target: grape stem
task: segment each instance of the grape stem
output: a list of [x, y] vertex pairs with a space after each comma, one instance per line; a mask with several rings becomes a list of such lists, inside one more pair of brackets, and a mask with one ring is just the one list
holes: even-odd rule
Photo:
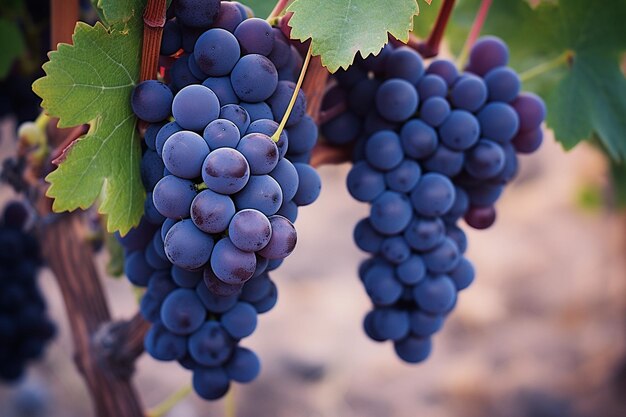
[[312, 49], [312, 45], [310, 45], [307, 52], [300, 74], [291, 99], [287, 109], [276, 132], [271, 137], [274, 142], [278, 142], [279, 138], [283, 131], [289, 118], [298, 96], [301, 87], [304, 80], [309, 63], [311, 59]]
[[456, 61], [458, 67], [460, 68], [464, 67], [469, 55], [470, 51], [476, 42], [482, 30], [492, 3], [492, 0], [482, 0], [479, 10], [475, 18], [461, 53]]
[[441, 42], [455, 4], [455, 0], [444, 0], [432, 30], [428, 38], [425, 42], [419, 43], [416, 48], [419, 53], [425, 58], [430, 58], [438, 55]]
[[231, 385], [230, 389], [224, 398], [224, 417], [236, 417], [237, 411], [236, 413], [237, 406], [236, 408], [235, 393], [235, 386]]
[[537, 65], [521, 73], [519, 77], [522, 82], [527, 82], [533, 79], [538, 76], [550, 71], [561, 66], [565, 64], [571, 65], [573, 61], [575, 55], [573, 51], [568, 49], [558, 56], [550, 60]]
[[175, 392], [167, 398], [161, 403], [147, 412], [146, 415], [148, 417], [162, 417], [168, 413], [174, 407], [181, 401], [189, 395], [192, 391], [192, 387], [189, 385], [187, 385]]
[[278, 1], [274, 8], [270, 14], [267, 19], [268, 22], [270, 22], [277, 18], [286, 8], [290, 1], [291, 0], [278, 0]]

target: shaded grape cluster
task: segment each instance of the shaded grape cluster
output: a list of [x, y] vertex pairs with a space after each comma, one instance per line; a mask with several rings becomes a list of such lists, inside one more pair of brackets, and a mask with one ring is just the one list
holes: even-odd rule
[[56, 333], [56, 327], [46, 314], [46, 303], [38, 287], [37, 274], [42, 264], [38, 242], [33, 236], [23, 231], [28, 215], [26, 208], [20, 202], [11, 202], [5, 208], [0, 229], [0, 379], [9, 382], [18, 380], [23, 374], [28, 362], [41, 358], [47, 345]]
[[398, 357], [408, 362], [421, 362], [431, 352], [431, 336], [439, 330], [456, 303], [458, 292], [468, 287], [474, 279], [474, 267], [463, 255], [467, 248], [467, 238], [458, 223], [462, 217], [470, 227], [485, 229], [495, 222], [495, 203], [518, 170], [517, 154], [535, 152], [542, 142], [541, 124], [545, 117], [545, 105], [536, 95], [522, 92], [519, 76], [508, 66], [508, 47], [494, 36], [479, 39], [471, 51], [468, 67], [461, 74], [451, 61], [437, 59], [426, 65], [418, 53], [406, 46], [396, 47], [388, 44], [379, 55], [357, 61], [353, 67], [334, 76], [334, 84], [325, 96], [323, 110], [333, 116], [320, 129], [329, 143], [339, 146], [352, 146], [354, 164], [347, 178], [348, 191], [356, 200], [370, 203], [370, 215], [355, 226], [354, 236], [357, 246], [372, 255], [360, 266], [359, 275], [375, 308], [365, 317], [364, 328], [369, 337], [377, 341], [392, 340]]
[[218, 399], [227, 392], [230, 381], [249, 382], [259, 373], [260, 363], [255, 354], [239, 344], [255, 330], [258, 315], [270, 310], [277, 301], [277, 289], [267, 273], [277, 268], [295, 248], [297, 237], [294, 225], [299, 207], [313, 203], [321, 191], [321, 179], [309, 163], [318, 132], [315, 123], [306, 113], [306, 100], [303, 92], [298, 92], [295, 105], [286, 122], [286, 127], [277, 138], [273, 137], [293, 95], [302, 60], [280, 31], [261, 19], [252, 18], [248, 8], [236, 2], [177, 0], [170, 8], [171, 19], [166, 23], [161, 49], [164, 74], [163, 81], [146, 81], [136, 86], [131, 97], [132, 108], [139, 118], [149, 123], [144, 138], [141, 174], [147, 194], [142, 224], [120, 240], [126, 250], [125, 273], [134, 285], [148, 287], [141, 303], [142, 314], [154, 324], [145, 339], [146, 350], [156, 359], [178, 361], [193, 372], [194, 390], [205, 399]]

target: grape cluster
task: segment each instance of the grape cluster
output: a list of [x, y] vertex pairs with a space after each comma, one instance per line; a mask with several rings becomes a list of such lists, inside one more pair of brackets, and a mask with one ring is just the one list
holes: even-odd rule
[[541, 124], [545, 116], [545, 105], [536, 95], [520, 92], [521, 83], [516, 73], [508, 66], [508, 49], [501, 39], [486, 37], [479, 40], [471, 50], [469, 63], [464, 73], [459, 73], [452, 61], [436, 60], [426, 66], [418, 53], [408, 47], [387, 45], [379, 55], [358, 61], [354, 66], [334, 76], [336, 83], [326, 95], [323, 106], [325, 113], [336, 115], [322, 126], [322, 133], [331, 144], [354, 146], [354, 164], [347, 178], [348, 191], [356, 199], [370, 204], [370, 215], [355, 226], [354, 235], [357, 247], [373, 255], [360, 266], [359, 275], [375, 307], [364, 319], [364, 328], [369, 337], [377, 341], [392, 340], [398, 357], [408, 362], [420, 362], [430, 354], [431, 336], [441, 328], [447, 315], [455, 306], [458, 292], [468, 287], [474, 279], [474, 267], [463, 255], [467, 248], [467, 238], [457, 222], [463, 217], [469, 226], [480, 229], [490, 227], [496, 219], [494, 205], [505, 187], [517, 173], [517, 153], [532, 153], [542, 142]]
[[41, 265], [39, 246], [35, 238], [22, 230], [28, 216], [26, 209], [19, 202], [12, 202], [6, 206], [0, 228], [0, 341], [0, 379], [10, 382], [18, 380], [23, 373], [27, 362], [42, 357], [47, 343], [55, 336], [56, 328], [46, 315], [46, 306], [45, 301], [37, 285], [37, 273]]
[[318, 174], [308, 163], [317, 138], [317, 126], [305, 112], [306, 102], [303, 92], [298, 92], [296, 102], [286, 121], [286, 128], [274, 138], [294, 92], [301, 58], [280, 31], [261, 19], [247, 18], [252, 12], [237, 2], [176, 0], [171, 7], [173, 18], [166, 23], [161, 49], [162, 61], [172, 60], [165, 69], [165, 81], [147, 81], [139, 84], [132, 93], [131, 104], [137, 116], [150, 123], [144, 135], [145, 146], [141, 167], [142, 180], [148, 193], [142, 223], [121, 240], [126, 250], [125, 273], [134, 285], [148, 287], [141, 303], [141, 313], [154, 324], [145, 339], [146, 350], [157, 360], [176, 360], [193, 372], [193, 388], [204, 399], [218, 399], [228, 391], [230, 381], [249, 382], [257, 376], [260, 366], [257, 355], [238, 344], [255, 330], [258, 315], [270, 310], [277, 302], [277, 289], [269, 276], [295, 248], [297, 236], [294, 226], [299, 207], [313, 203], [319, 195], [321, 182]]

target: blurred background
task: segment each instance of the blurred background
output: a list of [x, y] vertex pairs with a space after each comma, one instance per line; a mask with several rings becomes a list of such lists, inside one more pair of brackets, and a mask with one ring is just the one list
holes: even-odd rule
[[[260, 319], [258, 329], [246, 342], [262, 359], [262, 374], [252, 385], [236, 385], [227, 399], [210, 404], [191, 394], [166, 414], [172, 417], [228, 416], [249, 417], [377, 417], [449, 416], [466, 417], [614, 417], [626, 415], [626, 215], [614, 206], [610, 168], [604, 152], [585, 142], [566, 154], [548, 130], [541, 151], [529, 157], [521, 157], [521, 172], [498, 203], [498, 221], [489, 231], [466, 230], [470, 246], [466, 256], [476, 265], [477, 280], [464, 292], [442, 331], [435, 335], [432, 356], [423, 364], [409, 365], [398, 360], [390, 343], [376, 344], [362, 332], [362, 318], [371, 306], [355, 271], [365, 256], [352, 243], [352, 230], [357, 221], [367, 215], [367, 206], [352, 199], [344, 186], [349, 164], [320, 167], [323, 183], [321, 198], [312, 206], [302, 209], [297, 223], [299, 240], [295, 253], [272, 275], [279, 287], [279, 304]], [[15, 386], [0, 385], [0, 417], [81, 417], [93, 415], [92, 402], [73, 361], [73, 345], [61, 294], [51, 273], [44, 268], [39, 280], [49, 305], [49, 314], [60, 328], [44, 359], [28, 368], [26, 377]], [[134, 381], [148, 409], [190, 382], [190, 374], [175, 363], [160, 363], [144, 354], [138, 363]], [[137, 300], [127, 279], [103, 278], [114, 319], [130, 318], [137, 310]], [[20, 70], [13, 69], [9, 75], [28, 81], [40, 76], [36, 66], [24, 72], [25, 64], [44, 57], [47, 27], [44, 23], [31, 35]], [[16, 120], [30, 120], [37, 115], [16, 113], [0, 119], [0, 160], [15, 153]], [[95, 255], [102, 277], [106, 277], [107, 253], [102, 251]], [[0, 185], [0, 205], [16, 196], [8, 186]], [[5, 95], [15, 83], [9, 80], [0, 85]], [[26, 92], [20, 98], [33, 101]], [[460, 18], [456, 30], [463, 26]]]

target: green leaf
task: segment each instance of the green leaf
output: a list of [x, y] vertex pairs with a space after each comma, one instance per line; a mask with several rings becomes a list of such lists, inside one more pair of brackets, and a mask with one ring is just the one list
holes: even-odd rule
[[[511, 65], [521, 72], [542, 64], [561, 61], [561, 65], [525, 83], [524, 87], [545, 97], [548, 108], [548, 126], [554, 130], [557, 139], [567, 150], [583, 140], [589, 140], [596, 134], [606, 150], [614, 160], [623, 161], [626, 156], [626, 80], [619, 66], [621, 54], [626, 47], [626, 1], [613, 2], [609, 5], [591, 4], [586, 0], [571, 0], [555, 2], [542, 2], [533, 9], [526, 0], [512, 0], [505, 2], [493, 2], [483, 32], [501, 37], [509, 44], [511, 55]], [[452, 16], [456, 26], [466, 29], [453, 31], [449, 38], [452, 49], [458, 51], [464, 40], [458, 33], [467, 33], [479, 5], [479, 0], [463, 0]], [[560, 59], [566, 53], [571, 53], [573, 58], [569, 61]]]
[[2, 51], [0, 54], [0, 79], [2, 79], [8, 74], [15, 59], [19, 57], [25, 50], [25, 44], [20, 30], [16, 23], [3, 18], [0, 21], [0, 51]]
[[615, 197], [615, 202], [618, 208], [622, 209], [626, 208], [626, 165], [623, 164], [611, 163], [611, 171], [613, 192]]
[[289, 22], [293, 29], [291, 33], [292, 38], [304, 41], [311, 38], [313, 55], [321, 55], [322, 64], [333, 74], [340, 68], [346, 68], [351, 65], [358, 50], [364, 58], [370, 54], [377, 54], [388, 41], [388, 33], [403, 41], [407, 41], [413, 22], [413, 18], [419, 11], [416, 0], [336, 0], [322, 3], [316, 0], [296, 0], [287, 10], [295, 13]]
[[110, 232], [118, 230], [123, 234], [138, 223], [143, 212], [144, 191], [140, 177], [140, 166], [141, 151], [139, 138], [135, 127], [136, 119], [130, 106], [130, 95], [139, 75], [141, 32], [137, 24], [120, 31], [114, 28], [108, 29], [99, 23], [92, 27], [83, 23], [78, 23], [73, 37], [74, 45], [60, 44], [58, 51], [50, 52], [50, 61], [43, 66], [46, 76], [36, 81], [32, 88], [43, 100], [42, 105], [48, 114], [59, 119], [59, 127], [68, 127], [87, 123], [91, 125], [88, 134], [75, 142], [66, 153], [64, 162], [45, 179], [51, 184], [47, 194], [54, 199], [53, 210], [58, 212], [90, 207], [102, 193], [100, 212], [107, 215], [107, 227]]
[[106, 24], [111, 25], [118, 23], [125, 23], [134, 18], [141, 17], [147, 0], [97, 0], [96, 7], [101, 13]]

